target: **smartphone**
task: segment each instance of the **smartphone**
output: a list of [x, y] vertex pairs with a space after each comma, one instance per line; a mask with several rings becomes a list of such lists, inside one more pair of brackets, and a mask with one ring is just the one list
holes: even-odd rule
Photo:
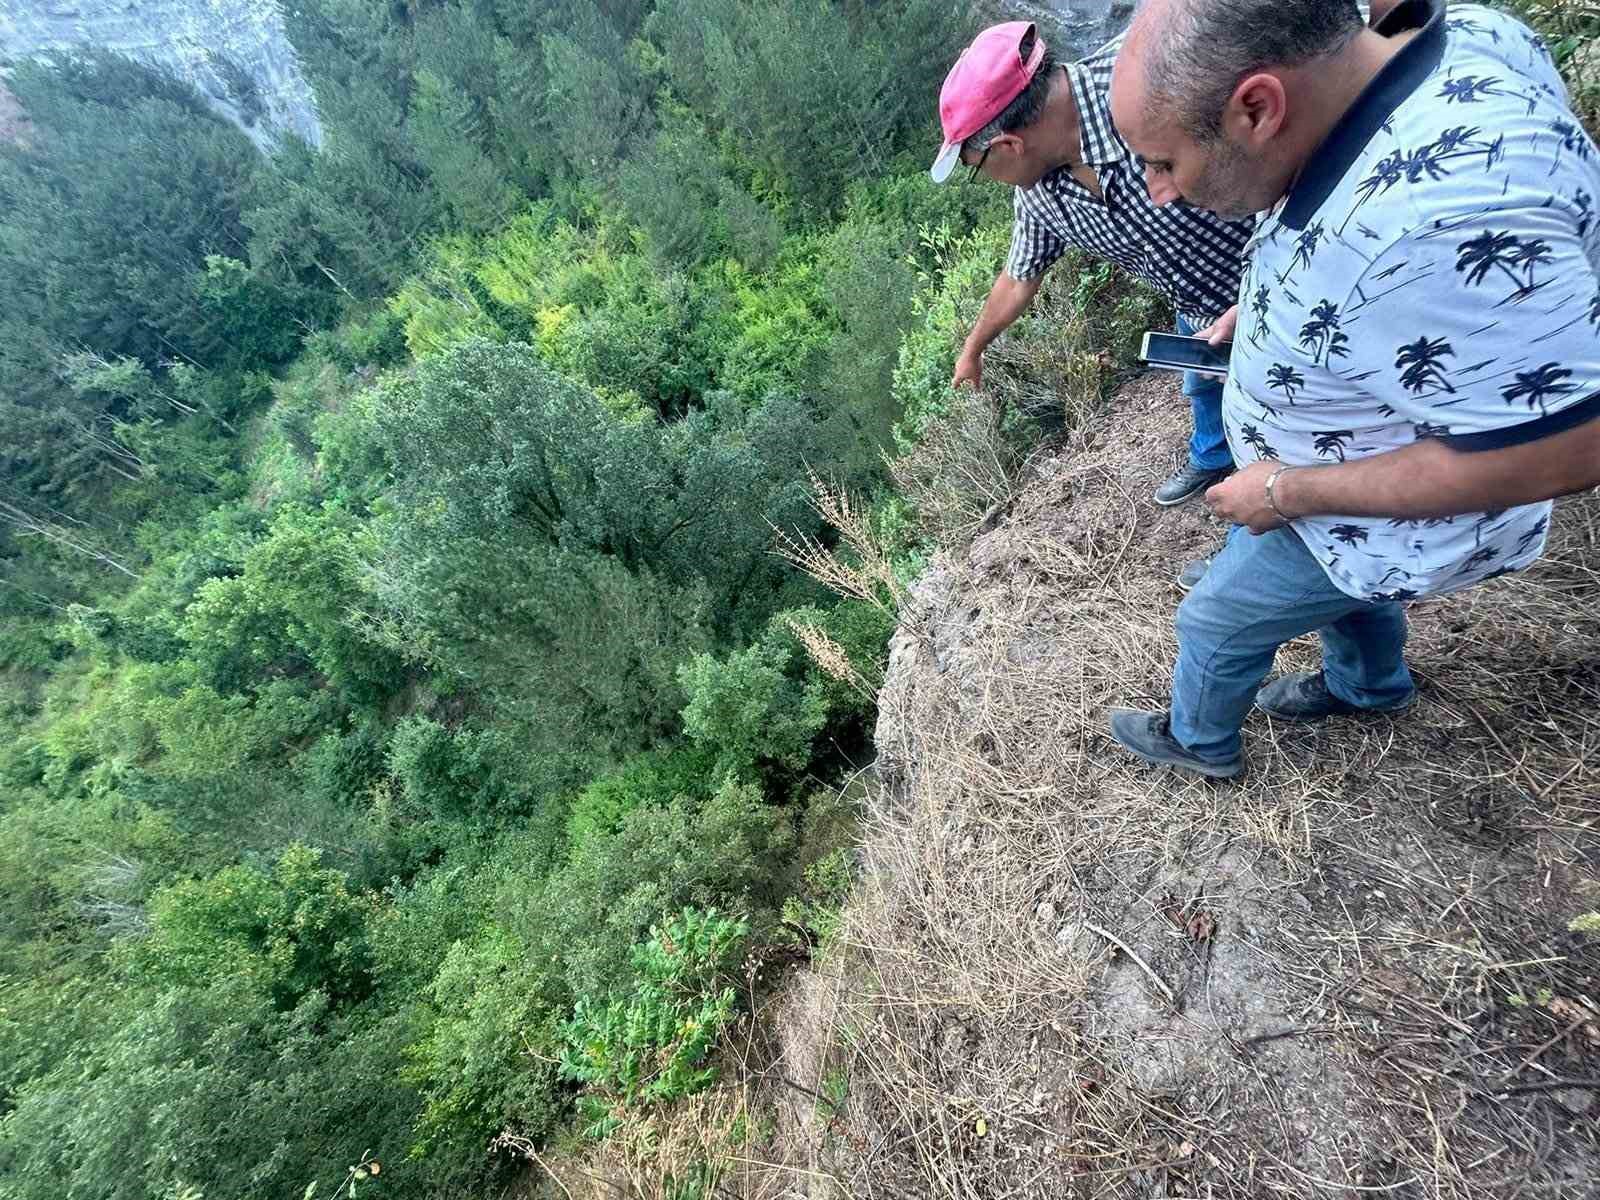
[[1163, 369], [1198, 372], [1225, 376], [1228, 372], [1231, 342], [1212, 347], [1205, 339], [1152, 331], [1144, 335], [1140, 357], [1150, 366]]

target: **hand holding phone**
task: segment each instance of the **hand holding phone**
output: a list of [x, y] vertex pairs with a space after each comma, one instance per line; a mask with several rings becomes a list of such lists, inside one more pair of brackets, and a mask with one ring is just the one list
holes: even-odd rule
[[1225, 377], [1228, 373], [1231, 341], [1214, 346], [1202, 338], [1151, 331], [1144, 335], [1140, 357], [1151, 367], [1179, 371], [1192, 371]]

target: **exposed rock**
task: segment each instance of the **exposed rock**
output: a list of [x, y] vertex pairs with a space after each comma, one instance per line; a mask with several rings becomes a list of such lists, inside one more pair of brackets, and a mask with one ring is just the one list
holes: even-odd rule
[[[275, 0], [0, 0], [0, 54], [12, 61], [51, 51], [96, 48], [110, 50], [163, 69], [195, 87], [217, 110], [241, 126], [258, 145], [266, 148], [283, 132], [292, 132], [313, 145], [320, 144], [321, 133], [312, 93], [284, 31], [282, 16]], [[0, 102], [0, 124], [6, 119]]]

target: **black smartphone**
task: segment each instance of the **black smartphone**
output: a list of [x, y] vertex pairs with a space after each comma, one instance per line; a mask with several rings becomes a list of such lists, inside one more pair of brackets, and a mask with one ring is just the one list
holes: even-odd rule
[[1145, 334], [1140, 357], [1150, 366], [1164, 369], [1199, 372], [1226, 376], [1228, 371], [1231, 342], [1212, 347], [1205, 339], [1151, 331]]

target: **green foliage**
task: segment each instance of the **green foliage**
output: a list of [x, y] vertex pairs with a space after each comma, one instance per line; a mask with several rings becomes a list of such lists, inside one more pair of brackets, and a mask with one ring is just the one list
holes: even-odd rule
[[914, 303], [919, 323], [908, 332], [900, 347], [893, 379], [894, 392], [902, 414], [895, 431], [896, 446], [902, 453], [914, 446], [928, 426], [948, 409], [949, 385], [956, 355], [1003, 263], [1008, 239], [1004, 228], [992, 228], [961, 236], [943, 228], [921, 232], [924, 245], [936, 264], [919, 272], [919, 284]]
[[183, 634], [203, 678], [222, 691], [235, 692], [271, 676], [312, 669], [326, 677], [352, 701], [366, 701], [394, 687], [399, 678], [396, 660], [362, 637], [347, 617], [357, 598], [356, 566], [347, 525], [325, 514], [286, 506], [264, 538], [244, 554], [239, 575], [208, 580], [198, 590], [185, 615]]
[[404, 466], [371, 578], [388, 644], [421, 653], [507, 700], [513, 692], [536, 706], [559, 741], [589, 732], [611, 747], [633, 748], [669, 731], [682, 700], [673, 668], [710, 641], [709, 614], [738, 619], [742, 605], [765, 605], [781, 582], [781, 570], [767, 552], [765, 519], [778, 524], [810, 523], [797, 473], [816, 430], [803, 406], [777, 397], [750, 412], [728, 403], [668, 425], [617, 416], [586, 390], [555, 374], [526, 346], [476, 340], [422, 362], [414, 377], [391, 382], [376, 419], [390, 459]]
[[268, 996], [281, 1009], [292, 1008], [315, 991], [340, 1001], [358, 1000], [371, 988], [370, 965], [365, 930], [371, 904], [347, 891], [342, 872], [321, 867], [316, 853], [300, 845], [286, 849], [269, 871], [237, 864], [207, 879], [179, 882], [157, 893], [150, 902], [151, 936], [133, 949], [133, 961], [138, 975], [170, 985], [202, 986], [217, 978], [239, 978]]
[[714, 759], [695, 749], [680, 749], [667, 752], [651, 751], [631, 757], [620, 769], [600, 776], [587, 785], [573, 801], [567, 820], [567, 840], [576, 853], [593, 840], [616, 832], [628, 814], [641, 807], [665, 805], [680, 797], [703, 801], [710, 798], [714, 776]]
[[[21, 1200], [58, 1200], [63, 1195], [133, 1200], [194, 1188], [206, 1195], [301, 1195], [309, 1178], [340, 1178], [359, 1147], [386, 1148], [415, 1118], [414, 1099], [400, 1079], [400, 1049], [406, 1041], [405, 1019], [363, 1024], [331, 1013], [324, 998], [315, 995], [284, 1013], [247, 987], [225, 985], [206, 990], [120, 996], [95, 1035], [76, 1045], [48, 1072], [21, 1087], [0, 1126], [0, 1169], [8, 1196]], [[386, 1161], [385, 1181], [403, 1194], [421, 1195], [450, 1184], [449, 1175], [408, 1167], [397, 1154]]]
[[223, 255], [243, 245], [240, 209], [248, 194], [253, 151], [241, 133], [208, 111], [198, 96], [156, 74], [110, 56], [89, 55], [46, 63], [23, 61], [7, 81], [41, 133], [24, 146], [8, 142], [0, 150], [0, 315], [4, 313], [6, 356], [43, 345], [88, 346], [105, 355], [131, 355], [150, 365], [175, 353], [204, 362], [230, 350], [220, 339], [224, 330], [201, 319], [200, 286], [207, 280], [206, 255]]
[[517, 938], [492, 926], [473, 940], [450, 944], [428, 990], [428, 1001], [437, 1014], [423, 1037], [407, 1048], [406, 1078], [419, 1086], [425, 1104], [412, 1154], [439, 1154], [447, 1149], [459, 1154], [478, 1150], [487, 1138], [508, 1127], [538, 1138], [548, 1134], [564, 1114], [564, 1098], [554, 1064], [560, 1041], [547, 989]]
[[[0, 1192], [10, 1198], [287, 1195], [344, 1184], [363, 1149], [384, 1162], [370, 1187], [398, 1198], [497, 1193], [482, 1146], [503, 1128], [544, 1140], [569, 1123], [575, 1085], [557, 1069], [564, 1050], [600, 1100], [681, 1094], [702, 1083], [727, 994], [710, 961], [777, 932], [780, 908], [818, 936], [836, 909], [853, 822], [796, 785], [858, 753], [871, 701], [809, 660], [787, 621], [821, 630], [869, 680], [881, 670], [886, 618], [867, 604], [834, 605], [769, 552], [772, 526], [817, 534], [806, 471], [873, 490], [906, 392], [894, 374], [915, 291], [943, 288], [952, 266], [917, 232], [1002, 221], [997, 189], [934, 188], [922, 168], [937, 77], [974, 18], [950, 1], [714, 3], [300, 0], [283, 14], [323, 121], [320, 149], [289, 138], [263, 156], [187, 88], [110, 55], [17, 65], [8, 79], [37, 135], [0, 148], [0, 471], [34, 527], [0, 529], [0, 958]], [[241, 112], [258, 108], [246, 75], [216, 64]]]
[[802, 890], [785, 901], [782, 913], [785, 922], [804, 931], [822, 953], [833, 944], [840, 928], [841, 913], [854, 879], [849, 851], [840, 847], [804, 868]]
[[397, 724], [389, 747], [388, 768], [408, 801], [444, 820], [472, 819], [475, 824], [491, 816], [513, 812], [527, 801], [522, 748], [509, 730], [493, 727], [448, 729], [428, 717], [414, 715]]
[[721, 1031], [733, 1018], [735, 992], [722, 982], [741, 954], [748, 931], [747, 924], [710, 910], [687, 908], [662, 926], [652, 926], [648, 941], [633, 948], [634, 985], [603, 1000], [580, 999], [572, 1019], [563, 1026], [562, 1073], [591, 1089], [585, 1106], [594, 1120], [590, 1134], [603, 1137], [615, 1106], [632, 1107], [674, 1100], [704, 1089], [715, 1079], [716, 1071], [705, 1063]]
[[820, 688], [790, 674], [797, 656], [791, 647], [768, 640], [720, 659], [704, 653], [679, 670], [688, 703], [683, 711], [684, 729], [695, 742], [714, 754], [717, 773], [746, 778], [763, 762], [791, 771], [800, 770], [809, 759], [811, 740], [826, 722], [826, 707]]
[[778, 0], [762, 5], [730, 6], [710, 0], [664, 0], [647, 23], [647, 34], [663, 52], [665, 73], [675, 93], [708, 118], [737, 148], [737, 154], [766, 185], [819, 213], [834, 210], [848, 183], [864, 170], [875, 174], [912, 133], [925, 130], [926, 97], [937, 94], [936, 78], [952, 47], [962, 44], [972, 19], [957, 6], [935, 0], [916, 0], [905, 6], [840, 6], [808, 0]]
[[553, 963], [575, 996], [605, 996], [615, 980], [626, 977], [632, 946], [643, 938], [658, 915], [688, 906], [716, 907], [749, 915], [755, 931], [770, 923], [781, 900], [781, 878], [774, 865], [783, 863], [794, 840], [790, 819], [783, 810], [764, 804], [756, 788], [729, 780], [704, 804], [682, 797], [663, 807], [642, 807], [626, 815], [618, 832], [577, 847], [572, 860], [531, 893], [520, 887], [504, 894], [510, 928], [525, 940], [535, 961]]

